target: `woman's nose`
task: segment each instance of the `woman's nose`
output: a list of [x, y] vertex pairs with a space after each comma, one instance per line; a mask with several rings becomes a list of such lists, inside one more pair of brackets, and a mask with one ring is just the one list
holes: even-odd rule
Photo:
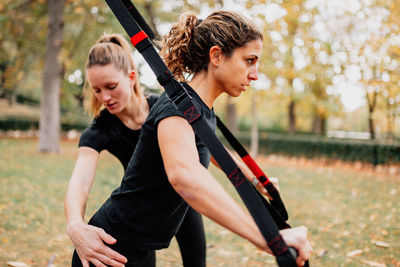
[[255, 69], [250, 70], [248, 78], [251, 80], [257, 80], [258, 78], [258, 71], [255, 67]]
[[105, 102], [109, 101], [111, 98], [110, 94], [105, 92], [102, 94], [102, 101]]

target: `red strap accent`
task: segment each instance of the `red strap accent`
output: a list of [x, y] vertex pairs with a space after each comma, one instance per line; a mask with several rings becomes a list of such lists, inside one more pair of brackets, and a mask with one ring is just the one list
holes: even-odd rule
[[263, 174], [267, 179], [267, 181], [262, 185], [264, 185], [270, 182], [268, 178], [264, 173], [258, 166], [256, 162], [248, 155], [247, 155], [242, 158], [242, 159], [250, 169], [257, 178], [261, 177]]
[[278, 235], [268, 242], [268, 246], [271, 250], [272, 251], [274, 256], [278, 256], [287, 251], [288, 249], [288, 248], [281, 235]]
[[143, 40], [149, 37], [147, 35], [144, 31], [141, 31], [139, 32], [130, 38], [131, 43], [136, 47], [136, 45], [142, 41]]
[[228, 177], [231, 181], [235, 187], [237, 187], [241, 185], [246, 179], [239, 169], [238, 168], [234, 170]]

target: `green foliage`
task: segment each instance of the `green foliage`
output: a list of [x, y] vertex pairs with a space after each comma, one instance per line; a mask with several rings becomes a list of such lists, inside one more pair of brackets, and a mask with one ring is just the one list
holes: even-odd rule
[[[38, 118], [31, 118], [16, 116], [7, 116], [3, 117], [0, 117], [0, 131], [20, 130], [24, 131], [29, 130], [37, 130], [39, 127], [39, 122]], [[63, 131], [76, 130], [84, 130], [89, 124], [88, 120], [80, 118], [80, 119], [70, 115], [71, 116], [65, 116], [61, 118], [61, 128]]]
[[[349, 162], [363, 162], [375, 165], [382, 164], [400, 163], [400, 144], [383, 144], [367, 140], [363, 141], [357, 140], [328, 139], [321, 136], [303, 135], [292, 135], [268, 133], [266, 137], [261, 136], [259, 143], [260, 153], [271, 154], [281, 154], [293, 156], [303, 156], [309, 158], [317, 158], [336, 159]], [[250, 136], [241, 136], [240, 139], [244, 144], [249, 145], [250, 141]]]
[[39, 100], [32, 97], [26, 95], [18, 94], [16, 97], [16, 101], [19, 103], [34, 106], [39, 106], [40, 102]]
[[9, 116], [11, 117], [6, 117], [0, 118], [0, 130], [4, 131], [15, 130], [33, 130], [38, 129], [39, 125], [39, 123], [37, 119], [36, 119], [21, 117]]

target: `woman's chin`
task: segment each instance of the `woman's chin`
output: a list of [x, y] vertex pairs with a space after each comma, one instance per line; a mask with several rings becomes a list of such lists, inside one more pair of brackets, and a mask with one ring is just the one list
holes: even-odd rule
[[119, 113], [119, 111], [115, 108], [110, 108], [106, 107], [106, 108], [109, 112], [111, 114], [115, 115]]
[[232, 97], [239, 97], [241, 95], [242, 91], [235, 91], [233, 92], [229, 92], [228, 95]]

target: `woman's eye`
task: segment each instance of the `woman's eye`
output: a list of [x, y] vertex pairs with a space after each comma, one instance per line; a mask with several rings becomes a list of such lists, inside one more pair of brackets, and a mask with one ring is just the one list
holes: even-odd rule
[[251, 65], [254, 61], [254, 59], [247, 59], [248, 64], [250, 64]]
[[101, 92], [100, 91], [99, 89], [98, 89], [94, 89], [94, 91], [96, 94]]
[[113, 84], [109, 86], [109, 89], [114, 89], [118, 86], [115, 84]]

